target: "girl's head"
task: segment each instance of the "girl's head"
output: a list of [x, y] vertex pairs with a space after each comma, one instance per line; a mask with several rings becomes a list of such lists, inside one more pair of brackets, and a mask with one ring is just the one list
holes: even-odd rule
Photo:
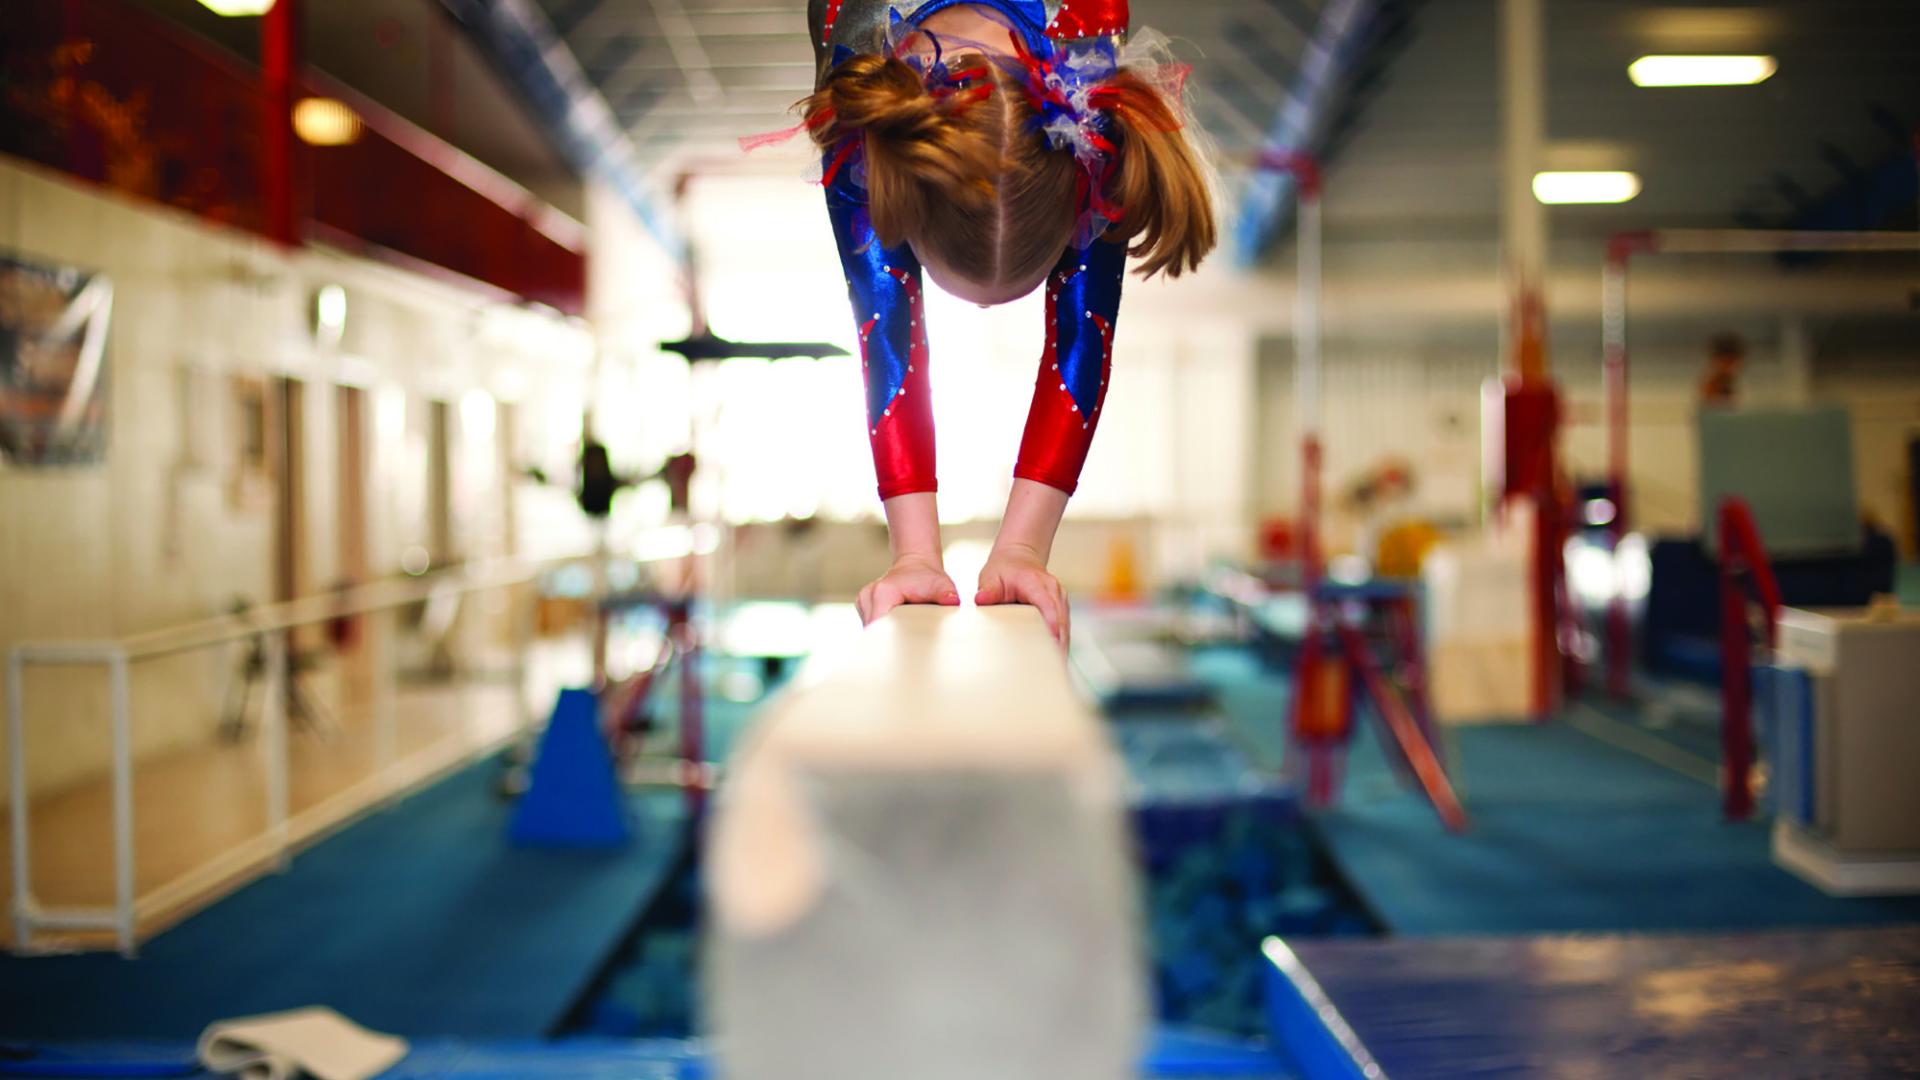
[[[843, 61], [802, 105], [814, 140], [829, 150], [851, 135], [863, 137], [868, 209], [876, 236], [889, 247], [905, 241], [941, 288], [975, 304], [998, 304], [1026, 295], [1041, 283], [1068, 246], [1087, 207], [1087, 171], [1068, 148], [1055, 149], [1040, 129], [1019, 66], [972, 53], [946, 58], [945, 69], [963, 78], [930, 89], [920, 70], [900, 57], [861, 54]], [[1099, 85], [1106, 137], [1113, 147], [1102, 196], [1117, 209], [1105, 239], [1129, 243], [1144, 276], [1163, 271], [1172, 277], [1196, 267], [1215, 242], [1215, 225], [1207, 180], [1184, 134], [1174, 105], [1149, 81], [1121, 67]]]

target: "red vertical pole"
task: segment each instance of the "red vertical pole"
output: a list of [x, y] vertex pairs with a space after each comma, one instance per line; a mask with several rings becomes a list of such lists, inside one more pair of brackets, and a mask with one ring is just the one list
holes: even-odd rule
[[687, 808], [691, 815], [698, 816], [704, 805], [707, 771], [704, 760], [703, 701], [700, 684], [698, 643], [691, 618], [691, 597], [670, 602], [668, 634], [677, 640], [680, 681], [680, 769]]
[[81, 167], [80, 133], [81, 129], [81, 52], [76, 46], [84, 40], [83, 15], [80, 0], [64, 0], [62, 8], [62, 35], [61, 50], [64, 54], [64, 68], [56, 68], [56, 77], [64, 80], [64, 166], [70, 174], [87, 176]]
[[1299, 542], [1301, 559], [1301, 586], [1311, 600], [1319, 583], [1322, 567], [1319, 528], [1323, 448], [1316, 434], [1308, 433], [1302, 440], [1302, 474], [1300, 500]]
[[1751, 651], [1743, 577], [1732, 556], [1723, 550], [1721, 577], [1722, 746], [1723, 815], [1729, 820], [1743, 820], [1751, 816], [1753, 809], [1750, 776], [1753, 752], [1751, 725]]
[[297, 147], [292, 119], [302, 61], [301, 40], [301, 0], [278, 0], [261, 21], [261, 106], [262, 110], [261, 167], [264, 230], [269, 239], [287, 248], [300, 244], [300, 208], [296, 163]]

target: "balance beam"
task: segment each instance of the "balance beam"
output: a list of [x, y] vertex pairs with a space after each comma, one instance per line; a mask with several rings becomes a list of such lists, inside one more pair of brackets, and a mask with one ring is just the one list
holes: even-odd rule
[[1123, 770], [1100, 722], [1069, 685], [1064, 659], [1033, 608], [899, 608], [870, 627], [830, 671], [805, 670], [732, 761], [716, 800], [708, 834], [706, 1016], [723, 1076], [743, 1080], [1121, 1080], [1143, 1047], [1147, 1011], [1135, 889], [1124, 818]]

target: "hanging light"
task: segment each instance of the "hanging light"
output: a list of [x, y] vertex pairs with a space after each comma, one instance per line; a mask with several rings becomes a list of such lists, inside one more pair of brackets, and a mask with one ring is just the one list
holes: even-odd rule
[[202, 5], [217, 15], [228, 17], [247, 17], [264, 15], [273, 8], [276, 0], [198, 0]]
[[1537, 173], [1532, 180], [1532, 190], [1536, 199], [1543, 204], [1608, 204], [1628, 202], [1641, 191], [1641, 183], [1636, 173], [1622, 171], [1550, 171]]
[[296, 134], [309, 145], [325, 147], [342, 146], [354, 143], [361, 135], [362, 121], [352, 108], [337, 99], [318, 97], [308, 97], [297, 102], [293, 111], [293, 124]]
[[1754, 85], [1764, 81], [1777, 71], [1777, 62], [1774, 57], [1763, 55], [1645, 55], [1628, 65], [1628, 74], [1633, 84], [1643, 87], [1714, 86]]

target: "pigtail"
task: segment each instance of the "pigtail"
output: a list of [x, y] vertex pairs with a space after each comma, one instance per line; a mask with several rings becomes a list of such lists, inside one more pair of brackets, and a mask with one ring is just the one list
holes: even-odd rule
[[1130, 243], [1128, 254], [1143, 261], [1138, 271], [1145, 277], [1164, 271], [1170, 278], [1195, 269], [1217, 241], [1210, 187], [1195, 152], [1182, 130], [1182, 121], [1161, 91], [1136, 73], [1123, 67], [1103, 83], [1096, 95], [1112, 122], [1115, 136], [1114, 167], [1108, 181], [1107, 199], [1120, 209], [1108, 237]]
[[864, 164], [869, 213], [876, 236], [889, 248], [903, 241], [913, 226], [925, 220], [935, 206], [944, 204], [967, 212], [982, 213], [995, 197], [990, 178], [1001, 169], [1001, 152], [990, 128], [959, 122], [959, 115], [992, 91], [985, 67], [957, 73], [974, 77], [931, 90], [918, 70], [897, 57], [870, 54], [850, 57], [832, 70], [820, 88], [801, 103], [806, 127], [817, 146], [829, 152], [854, 135], [864, 137]]

